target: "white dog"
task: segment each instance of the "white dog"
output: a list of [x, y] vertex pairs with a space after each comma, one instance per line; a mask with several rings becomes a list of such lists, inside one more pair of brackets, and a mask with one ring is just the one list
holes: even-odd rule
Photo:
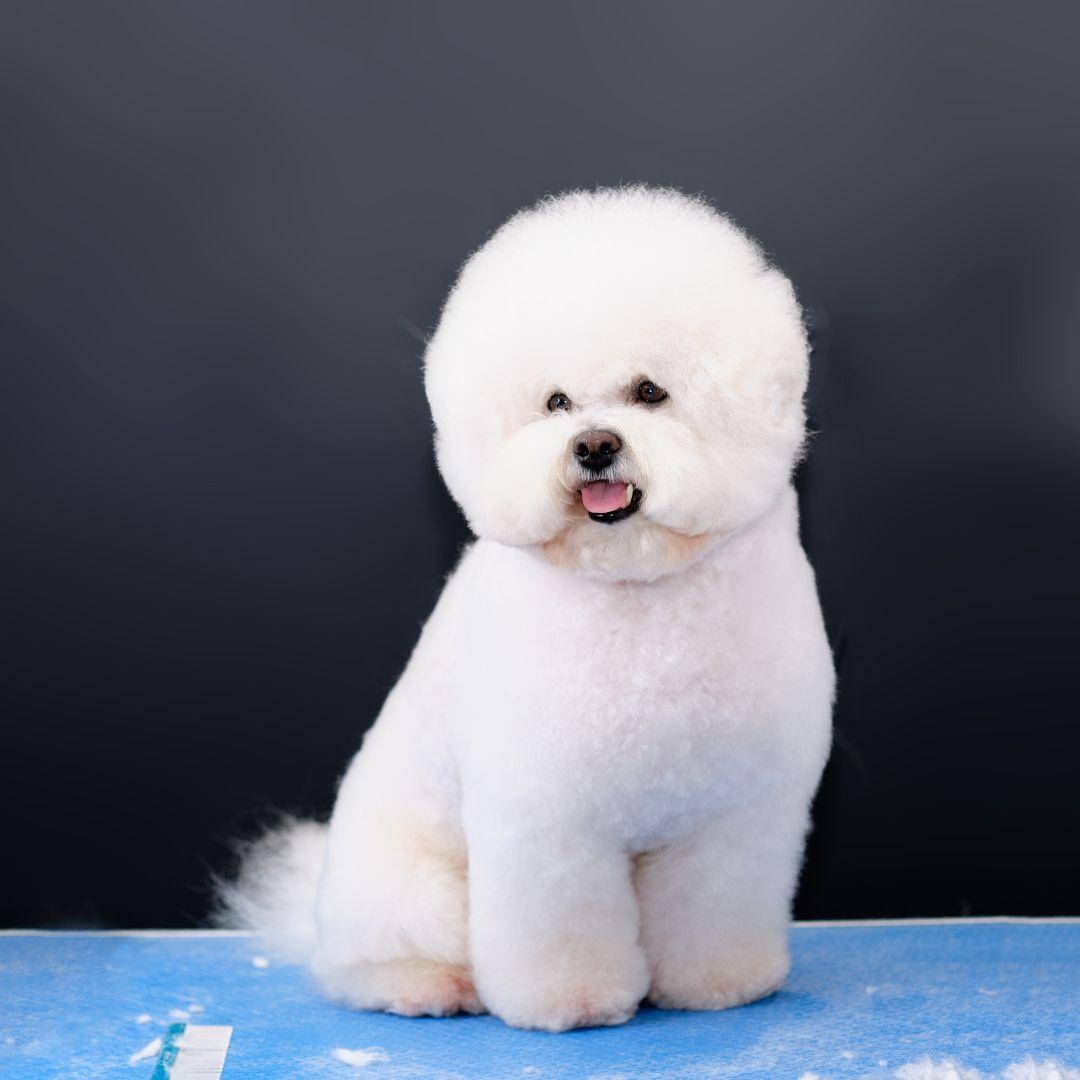
[[833, 672], [812, 573], [801, 547], [791, 475], [803, 443], [808, 348], [793, 288], [742, 232], [704, 203], [669, 190], [638, 188], [566, 194], [516, 215], [466, 262], [424, 360], [440, 470], [477, 537], [450, 578], [405, 670], [344, 778], [329, 826], [297, 823], [257, 845], [226, 898], [234, 919], [264, 931], [307, 963], [328, 995], [353, 1006], [414, 1015], [489, 1010], [511, 1025], [551, 1030], [625, 1022], [646, 996], [663, 1007], [719, 1010], [775, 991], [788, 973], [787, 924], [813, 795], [830, 745]]

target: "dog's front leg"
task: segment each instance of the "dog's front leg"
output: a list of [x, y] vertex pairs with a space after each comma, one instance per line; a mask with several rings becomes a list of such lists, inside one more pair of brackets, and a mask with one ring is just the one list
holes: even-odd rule
[[791, 899], [800, 862], [807, 817], [805, 802], [797, 800], [745, 809], [668, 846], [640, 857], [634, 874], [642, 918], [642, 938], [653, 974], [648, 998], [658, 1006], [682, 1009], [721, 1009], [740, 1005], [771, 993], [785, 980], [789, 966], [787, 935]]
[[477, 990], [488, 1009], [513, 1026], [558, 1031], [576, 1027], [619, 1024], [632, 1017], [649, 986], [647, 959], [638, 943], [639, 917], [627, 855], [614, 843], [596, 836], [578, 823], [537, 820], [545, 815], [520, 815], [510, 808], [488, 807], [469, 831], [470, 942]]

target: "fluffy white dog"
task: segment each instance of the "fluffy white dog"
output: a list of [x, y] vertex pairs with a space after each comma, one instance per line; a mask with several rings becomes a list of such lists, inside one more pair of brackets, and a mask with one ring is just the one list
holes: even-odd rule
[[447, 302], [424, 361], [439, 467], [477, 537], [449, 580], [404, 672], [344, 778], [329, 826], [297, 823], [258, 844], [226, 898], [235, 920], [266, 932], [307, 963], [328, 995], [353, 1006], [414, 1015], [489, 1010], [514, 1026], [554, 1030], [627, 1021], [647, 995], [658, 1006], [719, 1010], [775, 991], [788, 973], [787, 924], [813, 795], [830, 745], [833, 672], [811, 569], [800, 546], [792, 472], [803, 443], [808, 349], [794, 289], [740, 230], [704, 203], [672, 191], [638, 188], [565, 194], [516, 215], [468, 260]]

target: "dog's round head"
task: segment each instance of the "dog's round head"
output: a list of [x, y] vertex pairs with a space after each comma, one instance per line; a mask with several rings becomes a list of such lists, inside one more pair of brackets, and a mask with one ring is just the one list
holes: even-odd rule
[[437, 456], [442, 474], [477, 535], [511, 545], [535, 546], [554, 562], [619, 579], [649, 580], [688, 563], [716, 538], [729, 535], [768, 508], [788, 481], [804, 438], [803, 396], [808, 372], [807, 341], [792, 286], [745, 234], [704, 202], [667, 189], [636, 188], [573, 193], [546, 200], [510, 219], [467, 261], [449, 297], [425, 358], [427, 392], [436, 427]]

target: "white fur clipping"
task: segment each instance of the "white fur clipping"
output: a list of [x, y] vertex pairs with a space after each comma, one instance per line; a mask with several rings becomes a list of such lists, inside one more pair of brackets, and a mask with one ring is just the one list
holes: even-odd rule
[[929, 1055], [914, 1062], [902, 1065], [893, 1073], [897, 1080], [981, 1080], [980, 1071], [966, 1069], [954, 1061], [946, 1059], [936, 1063]]
[[[914, 1062], [903, 1065], [894, 1072], [895, 1080], [983, 1080], [983, 1075], [978, 1069], [966, 1069], [954, 1061], [947, 1059], [936, 1062], [928, 1055]], [[1050, 1059], [1039, 1062], [1029, 1055], [1022, 1061], [1008, 1065], [1000, 1075], [1002, 1080], [1080, 1080], [1080, 1070], [1065, 1067]]]
[[144, 1060], [157, 1056], [162, 1048], [162, 1039], [158, 1037], [149, 1042], [141, 1049], [129, 1057], [129, 1065], [135, 1065]]
[[1021, 1062], [1010, 1065], [1003, 1073], [1003, 1080], [1080, 1080], [1080, 1070], [1070, 1068], [1066, 1068], [1051, 1060], [1045, 1060], [1040, 1063], [1030, 1056]]
[[356, 1068], [364, 1068], [370, 1064], [389, 1061], [389, 1056], [383, 1049], [376, 1047], [352, 1050], [343, 1048], [337, 1048], [332, 1051], [332, 1056], [338, 1061]]
[[315, 897], [326, 845], [326, 827], [318, 822], [287, 819], [282, 825], [261, 837], [245, 852], [239, 876], [234, 882], [222, 883], [218, 892], [222, 910], [215, 921], [224, 927], [254, 930], [263, 935], [268, 949], [284, 959], [299, 962], [307, 958], [315, 942]]

